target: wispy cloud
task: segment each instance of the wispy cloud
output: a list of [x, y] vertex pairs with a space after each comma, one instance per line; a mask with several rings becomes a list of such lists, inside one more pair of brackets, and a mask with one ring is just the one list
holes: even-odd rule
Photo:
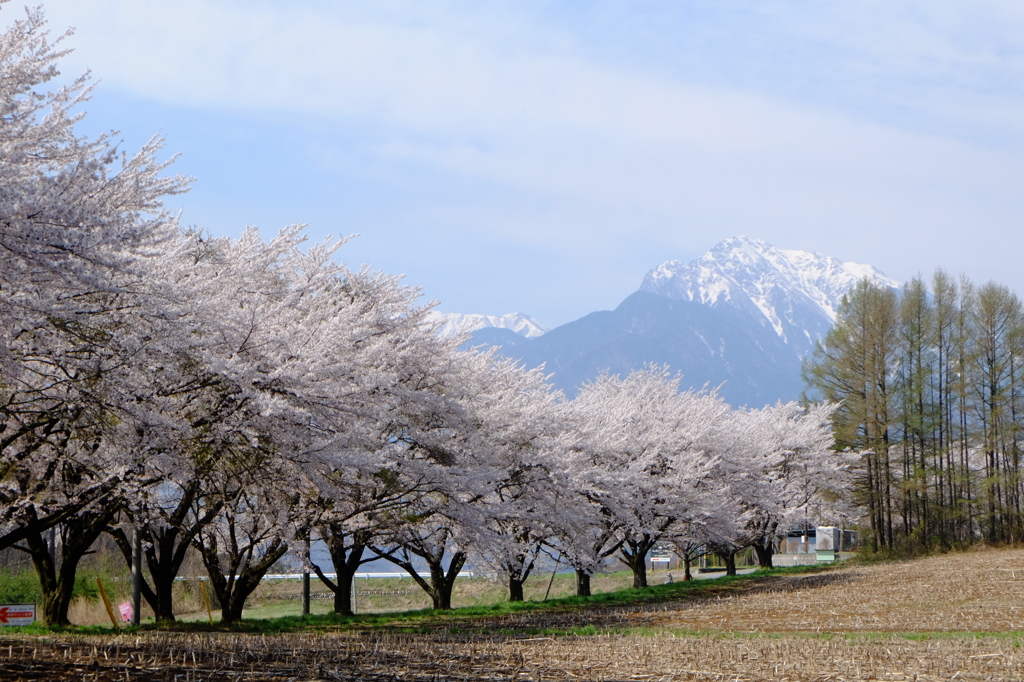
[[[622, 220], [639, 216], [627, 231], [633, 239], [686, 250], [702, 249], [731, 232], [747, 232], [794, 248], [811, 247], [874, 263], [903, 277], [893, 253], [920, 241], [920, 226], [951, 235], [969, 222], [978, 235], [1004, 232], [1024, 210], [1015, 181], [1024, 174], [1024, 7], [1009, 0], [825, 3], [635, 0], [582, 2], [570, 10], [538, 0], [506, 5], [497, 3], [384, 1], [371, 3], [312, 1], [288, 3], [232, 0], [51, 0], [47, 5], [53, 26], [77, 25], [75, 68], [92, 67], [106, 87], [182, 107], [295, 120], [297, 125], [316, 125], [328, 142], [307, 153], [329, 169], [331, 149], [358, 149], [385, 167], [414, 168], [473, 183], [459, 208], [450, 204], [408, 208], [422, 215], [443, 215], [459, 232], [495, 233], [524, 247], [541, 243], [564, 252], [580, 247], [584, 223], [592, 241], [607, 240], [609, 259], [621, 254]], [[930, 243], [918, 269], [947, 263], [949, 254]], [[505, 194], [491, 203], [476, 193], [482, 181]], [[890, 245], [876, 257], [868, 249], [873, 240]]]

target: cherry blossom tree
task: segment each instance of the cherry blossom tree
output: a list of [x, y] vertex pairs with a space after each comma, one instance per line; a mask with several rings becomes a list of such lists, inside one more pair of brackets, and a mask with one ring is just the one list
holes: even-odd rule
[[[0, 199], [0, 371], [0, 545], [8, 547], [105, 499], [123, 476], [123, 468], [103, 459], [114, 451], [92, 445], [112, 408], [106, 375], [119, 361], [117, 337], [136, 302], [126, 301], [144, 265], [176, 229], [176, 218], [161, 205], [162, 198], [186, 189], [187, 179], [161, 175], [168, 165], [155, 159], [162, 143], [156, 138], [130, 159], [119, 152], [110, 134], [89, 140], [74, 133], [82, 114], [73, 112], [89, 95], [86, 75], [54, 91], [44, 89], [58, 74], [56, 62], [67, 53], [58, 48], [66, 35], [51, 42], [41, 10], [30, 10], [0, 35], [0, 109], [0, 173], [4, 178]], [[69, 467], [76, 472], [77, 486], [50, 485]]]
[[593, 509], [598, 522], [589, 533], [581, 534], [584, 544], [570, 552], [594, 563], [613, 546], [634, 573], [634, 587], [646, 587], [646, 561], [648, 553], [673, 525], [700, 515], [707, 501], [708, 481], [716, 465], [713, 441], [717, 426], [729, 407], [714, 394], [693, 391], [679, 392], [680, 377], [671, 375], [665, 367], [650, 367], [633, 372], [626, 378], [605, 375], [584, 386], [572, 403], [586, 436], [576, 453], [573, 468], [582, 477], [574, 488]]
[[[141, 309], [160, 314], [138, 290], [147, 267], [176, 229], [176, 217], [162, 206], [163, 198], [187, 189], [187, 178], [163, 176], [167, 163], [156, 160], [162, 142], [155, 138], [132, 158], [121, 153], [109, 134], [91, 140], [74, 133], [82, 115], [74, 110], [89, 97], [87, 75], [61, 88], [45, 89], [58, 76], [57, 61], [67, 53], [59, 48], [66, 35], [51, 42], [41, 10], [30, 10], [0, 35], [0, 173], [4, 177], [0, 200], [0, 409], [0, 547], [17, 547], [32, 554], [44, 589], [44, 616], [52, 623], [67, 623], [66, 603], [77, 562], [115, 504], [118, 490], [135, 472], [148, 447], [133, 436], [136, 423], [125, 366], [144, 340], [130, 335], [131, 321]], [[50, 528], [62, 544], [42, 539]]]
[[215, 499], [220, 505], [220, 512], [212, 522], [200, 528], [192, 542], [201, 556], [214, 592], [221, 606], [221, 622], [228, 623], [240, 619], [246, 601], [272, 566], [286, 554], [288, 547], [287, 520], [296, 498], [289, 484], [294, 482], [276, 470], [274, 461], [259, 451], [235, 452], [233, 474], [221, 480], [217, 491], [206, 499]]
[[[345, 572], [357, 568], [369, 537], [365, 524], [376, 524], [392, 508], [438, 488], [430, 471], [434, 463], [446, 460], [458, 409], [449, 377], [455, 341], [443, 341], [424, 326], [425, 306], [417, 306], [418, 291], [400, 285], [398, 278], [365, 270], [351, 271], [333, 261], [339, 242], [304, 247], [301, 229], [296, 226], [265, 243], [253, 229], [237, 241], [200, 239], [174, 283], [191, 305], [184, 318], [191, 327], [186, 365], [210, 397], [201, 409], [191, 408], [190, 429], [200, 430], [194, 445], [209, 473], [188, 520], [195, 525], [181, 532], [177, 551], [188, 538], [203, 552], [209, 569], [230, 573], [231, 567], [215, 561], [215, 554], [224, 554], [225, 532], [244, 518], [255, 538], [244, 551], [284, 547], [287, 538], [305, 540], [317, 527], [337, 562], [336, 603], [343, 612], [347, 605]], [[235, 461], [238, 452], [265, 452], [267, 466], [279, 467], [291, 496], [277, 502], [289, 507], [287, 520], [270, 507], [262, 517], [254, 502], [269, 503], [268, 497], [241, 488], [212, 494], [224, 474], [211, 463]], [[197, 469], [187, 454], [178, 489], [188, 491]], [[155, 526], [167, 529], [170, 517], [161, 511]], [[183, 509], [184, 496], [173, 509]], [[231, 510], [237, 502], [244, 513]]]
[[513, 361], [497, 358], [492, 351], [467, 354], [462, 359], [468, 365], [462, 382], [467, 388], [466, 408], [473, 424], [472, 445], [468, 450], [468, 464], [483, 474], [480, 495], [472, 499], [470, 525], [475, 535], [473, 543], [475, 551], [507, 577], [510, 601], [523, 601], [523, 588], [552, 533], [550, 518], [556, 514], [553, 473], [561, 466], [566, 445], [565, 398], [548, 383], [542, 369], [526, 370]]
[[347, 276], [346, 283], [351, 299], [345, 313], [319, 332], [349, 356], [337, 359], [324, 370], [326, 392], [317, 402], [317, 427], [334, 435], [335, 440], [321, 448], [307, 469], [311, 494], [307, 501], [308, 514], [303, 533], [315, 529], [328, 547], [338, 579], [329, 580], [320, 566], [311, 567], [335, 595], [335, 610], [341, 613], [350, 613], [350, 580], [360, 565], [376, 557], [365, 550], [394, 538], [396, 519], [403, 519], [412, 505], [425, 505], [425, 497], [446, 494], [449, 474], [443, 468], [452, 464], [454, 434], [464, 429], [465, 419], [459, 400], [461, 390], [456, 379], [456, 339], [441, 339], [425, 318], [430, 307], [418, 305], [418, 291], [400, 286], [397, 279], [364, 270]]
[[[431, 597], [435, 608], [451, 608], [451, 589], [471, 550], [479, 557], [489, 559], [508, 575], [511, 598], [522, 599], [522, 584], [530, 574], [541, 536], [538, 508], [546, 502], [552, 446], [560, 431], [557, 412], [558, 395], [552, 391], [540, 370], [526, 371], [511, 361], [498, 359], [493, 352], [470, 351], [452, 354], [451, 361], [458, 371], [448, 380], [446, 418], [436, 412], [430, 423], [443, 423], [442, 435], [448, 440], [425, 449], [429, 456], [415, 456], [422, 447], [418, 439], [435, 431], [422, 432], [422, 424], [402, 438], [406, 458], [395, 472], [410, 490], [415, 485], [420, 494], [394, 513], [374, 516], [386, 519], [371, 550], [409, 573]], [[420, 566], [426, 567], [430, 577], [419, 576]]]
[[741, 548], [751, 546], [756, 550], [761, 567], [772, 567], [772, 551], [778, 530], [805, 514], [811, 504], [819, 506], [837, 500], [839, 491], [845, 484], [851, 459], [847, 454], [835, 452], [829, 418], [836, 407], [827, 404], [805, 407], [789, 403], [752, 410], [735, 410], [721, 425], [719, 446], [721, 450], [719, 478], [722, 482], [723, 505], [730, 509], [733, 522], [730, 528], [720, 523], [709, 546], [725, 560], [728, 572], [735, 573], [734, 555]]

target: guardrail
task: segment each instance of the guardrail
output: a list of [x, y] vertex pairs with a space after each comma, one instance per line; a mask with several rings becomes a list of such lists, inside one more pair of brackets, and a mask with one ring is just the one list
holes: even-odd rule
[[[374, 578], [403, 578], [410, 577], [409, 573], [405, 572], [361, 572], [354, 575], [355, 578], [361, 578], [365, 579]], [[263, 576], [262, 580], [301, 580], [305, 574], [299, 573], [289, 573], [287, 574], [268, 574]], [[185, 577], [179, 576], [174, 579], [180, 581], [196, 580], [203, 581], [208, 581], [208, 576]], [[459, 577], [465, 577], [470, 578], [475, 576], [474, 572], [468, 571], [459, 573]], [[332, 580], [337, 580], [337, 573], [324, 573], [324, 576]], [[418, 575], [424, 578], [430, 578], [430, 572], [419, 572]], [[316, 573], [310, 573], [311, 578], [316, 578]], [[230, 577], [225, 574], [225, 578]]]

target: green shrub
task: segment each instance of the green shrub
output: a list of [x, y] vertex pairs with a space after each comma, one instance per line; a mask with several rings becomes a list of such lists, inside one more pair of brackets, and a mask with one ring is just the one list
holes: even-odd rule
[[41, 589], [36, 572], [30, 569], [13, 572], [0, 568], [0, 603], [37, 603], [41, 601]]
[[83, 597], [89, 600], [95, 600], [99, 598], [99, 592], [96, 580], [97, 575], [104, 579], [105, 586], [110, 584], [111, 582], [108, 576], [99, 574], [94, 571], [77, 571], [73, 591], [73, 597]]
[[[42, 603], [42, 594], [38, 576], [32, 568], [25, 568], [15, 571], [0, 567], [0, 603]], [[73, 591], [73, 597], [82, 597], [89, 600], [95, 600], [99, 598], [98, 586], [96, 580], [97, 576], [101, 577], [112, 599], [129, 592], [127, 575], [120, 575], [125, 571], [115, 572], [110, 570], [105, 566], [94, 566], [77, 571]]]

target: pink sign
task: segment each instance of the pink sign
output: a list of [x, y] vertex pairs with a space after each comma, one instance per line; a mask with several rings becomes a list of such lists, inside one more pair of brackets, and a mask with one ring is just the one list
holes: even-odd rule
[[120, 614], [123, 622], [127, 623], [131, 622], [132, 616], [132, 603], [127, 601], [119, 605]]

